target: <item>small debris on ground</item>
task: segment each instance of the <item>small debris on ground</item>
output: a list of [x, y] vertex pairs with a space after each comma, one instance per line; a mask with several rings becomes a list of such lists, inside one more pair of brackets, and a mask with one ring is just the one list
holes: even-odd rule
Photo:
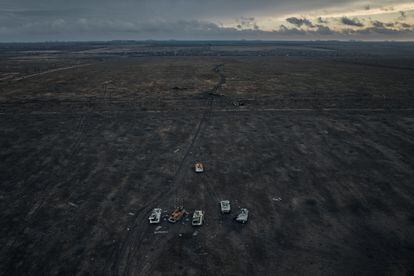
[[155, 231], [159, 231], [162, 227], [163, 226], [157, 226], [155, 229]]
[[78, 205], [72, 202], [69, 202], [68, 204], [73, 207], [78, 208]]
[[197, 236], [198, 235], [198, 231], [195, 231], [193, 234], [193, 236]]
[[167, 231], [163, 230], [165, 231], [154, 231], [154, 234], [166, 234], [169, 232]]
[[281, 201], [282, 200], [281, 197], [276, 197], [278, 198], [275, 197], [271, 199], [274, 201]]
[[129, 212], [128, 215], [133, 216], [136, 214], [132, 212]]

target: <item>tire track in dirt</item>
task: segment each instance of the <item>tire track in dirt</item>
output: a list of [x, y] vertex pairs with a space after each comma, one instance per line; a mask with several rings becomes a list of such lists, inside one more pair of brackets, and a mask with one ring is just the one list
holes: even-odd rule
[[[137, 214], [135, 218], [134, 223], [128, 232], [126, 237], [116, 251], [115, 256], [115, 261], [111, 267], [111, 271], [112, 275], [131, 275], [131, 265], [134, 260], [137, 264], [154, 261], [156, 257], [154, 254], [144, 260], [142, 255], [136, 259], [137, 252], [141, 249], [142, 243], [145, 237], [149, 232], [149, 224], [145, 223], [144, 229], [138, 234], [135, 231], [139, 223], [145, 221], [148, 214], [152, 209], [152, 206], [148, 206], [141, 209]], [[222, 86], [225, 82], [225, 79], [220, 70], [223, 64], [221, 64], [214, 67], [213, 71], [219, 74], [220, 78], [217, 84], [212, 89], [205, 92], [209, 95], [207, 99], [207, 107], [196, 127], [196, 130], [191, 139], [190, 144], [184, 154], [180, 161], [176, 171], [169, 185], [169, 190], [156, 196], [152, 201], [154, 206], [168, 199], [173, 193], [175, 196], [177, 201], [180, 196], [179, 191], [179, 187], [177, 187], [177, 183], [181, 176], [182, 170], [189, 157], [194, 146], [199, 137], [204, 124], [212, 112], [215, 94]], [[157, 246], [162, 246], [168, 241], [165, 239], [159, 239], [163, 244]], [[134, 270], [132, 274], [137, 274]], [[142, 266], [141, 270], [146, 267]], [[135, 233], [133, 237], [131, 233]], [[134, 269], [138, 268], [134, 265]], [[140, 271], [139, 274], [143, 271]]]
[[77, 65], [53, 69], [38, 73], [24, 76], [15, 79], [12, 81], [16, 82], [35, 77], [52, 73], [62, 71], [78, 68], [89, 66], [93, 65], [91, 64], [79, 64], [81, 65]]
[[[219, 74], [219, 82], [215, 85], [213, 89], [207, 91], [208, 96], [208, 100], [207, 109], [203, 114], [198, 126], [196, 134], [193, 139], [191, 144], [186, 153], [186, 158], [183, 159], [181, 163], [180, 170], [176, 172], [180, 174], [182, 166], [185, 162], [188, 156], [192, 153], [191, 150], [199, 142], [202, 137], [202, 132], [205, 126], [210, 119], [213, 112], [213, 108], [214, 100], [217, 96], [217, 93], [221, 88], [225, 82], [225, 76], [222, 74], [221, 69], [225, 65], [221, 64], [214, 67], [213, 70], [215, 73]], [[213, 199], [217, 198], [215, 194], [212, 190], [208, 188], [207, 191]], [[145, 262], [153, 262], [156, 257], [154, 254], [150, 258], [146, 258]], [[178, 225], [178, 233], [184, 227], [183, 223]], [[144, 274], [151, 274], [151, 271], [142, 271], [141, 269], [140, 273]], [[206, 175], [202, 173], [202, 179], [206, 177]], [[176, 179], [178, 181], [178, 174]], [[146, 268], [152, 268], [150, 267], [143, 267]], [[129, 272], [127, 275], [131, 275]], [[176, 196], [179, 197], [180, 195]]]
[[[29, 227], [33, 219], [35, 219], [41, 209], [53, 194], [53, 192], [47, 192], [56, 189], [60, 184], [56, 184], [51, 187], [51, 182], [46, 185], [37, 192], [43, 194], [40, 199], [36, 202], [28, 213], [25, 217], [25, 222], [21, 228], [21, 229], [16, 232], [18, 233], [13, 241], [7, 246], [9, 250], [13, 250], [16, 244], [19, 239]], [[74, 143], [70, 146], [70, 150], [68, 154], [68, 165], [73, 161], [73, 157], [79, 152], [80, 148], [80, 144], [83, 138], [85, 126], [85, 114], [82, 114], [80, 117], [75, 131], [79, 134], [78, 135]], [[58, 180], [62, 171], [62, 166], [58, 172], [50, 171], [48, 179], [51, 179], [53, 175]], [[12, 267], [8, 266], [5, 271], [6, 271], [5, 275], [8, 275]], [[47, 162], [41, 166], [40, 170], [45, 170], [47, 167]], [[16, 252], [12, 252], [10, 259], [14, 259], [16, 256]], [[59, 161], [59, 165], [63, 165]]]

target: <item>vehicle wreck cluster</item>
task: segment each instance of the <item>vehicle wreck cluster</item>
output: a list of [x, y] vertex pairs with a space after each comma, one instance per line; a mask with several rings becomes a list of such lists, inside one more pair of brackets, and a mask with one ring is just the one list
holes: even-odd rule
[[[164, 218], [169, 222], [174, 224], [190, 214], [183, 206], [176, 206], [173, 210], [169, 215], [165, 215]], [[205, 212], [202, 210], [195, 210], [192, 214], [192, 226], [202, 226], [204, 222], [205, 218]], [[162, 215], [162, 208], [153, 208], [148, 219], [150, 224], [157, 224], [161, 223]], [[241, 208], [237, 214], [234, 218], [236, 222], [244, 224], [247, 223], [249, 215], [249, 210], [246, 208]], [[222, 200], [219, 202], [220, 208], [220, 212], [223, 214], [231, 214], [231, 205], [229, 200]], [[197, 162], [194, 167], [196, 173], [204, 173], [204, 166], [201, 162]]]

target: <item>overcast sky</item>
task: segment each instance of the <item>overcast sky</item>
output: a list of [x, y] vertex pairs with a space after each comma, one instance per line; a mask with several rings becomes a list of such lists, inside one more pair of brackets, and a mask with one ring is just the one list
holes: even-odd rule
[[135, 40], [158, 39], [228, 39], [298, 40], [321, 39], [327, 40], [334, 39], [389, 40], [414, 40], [414, 0], [258, 0], [0, 0], [0, 41], [49, 41], [130, 39]]

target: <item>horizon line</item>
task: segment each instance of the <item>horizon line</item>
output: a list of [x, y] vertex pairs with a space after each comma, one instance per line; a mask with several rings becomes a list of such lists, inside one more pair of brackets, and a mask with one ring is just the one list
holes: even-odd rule
[[397, 40], [375, 39], [328, 39], [324, 40], [320, 39], [294, 39], [286, 40], [282, 39], [276, 40], [250, 39], [185, 39], [141, 39], [137, 40], [133, 39], [115, 39], [111, 40], [60, 40], [26, 41], [0, 41], [0, 44], [25, 44], [48, 43], [94, 43], [127, 42], [133, 42], [137, 43], [148, 42], [262, 42], [266, 43], [279, 42], [369, 42], [377, 42], [400, 43], [414, 43], [414, 40]]

